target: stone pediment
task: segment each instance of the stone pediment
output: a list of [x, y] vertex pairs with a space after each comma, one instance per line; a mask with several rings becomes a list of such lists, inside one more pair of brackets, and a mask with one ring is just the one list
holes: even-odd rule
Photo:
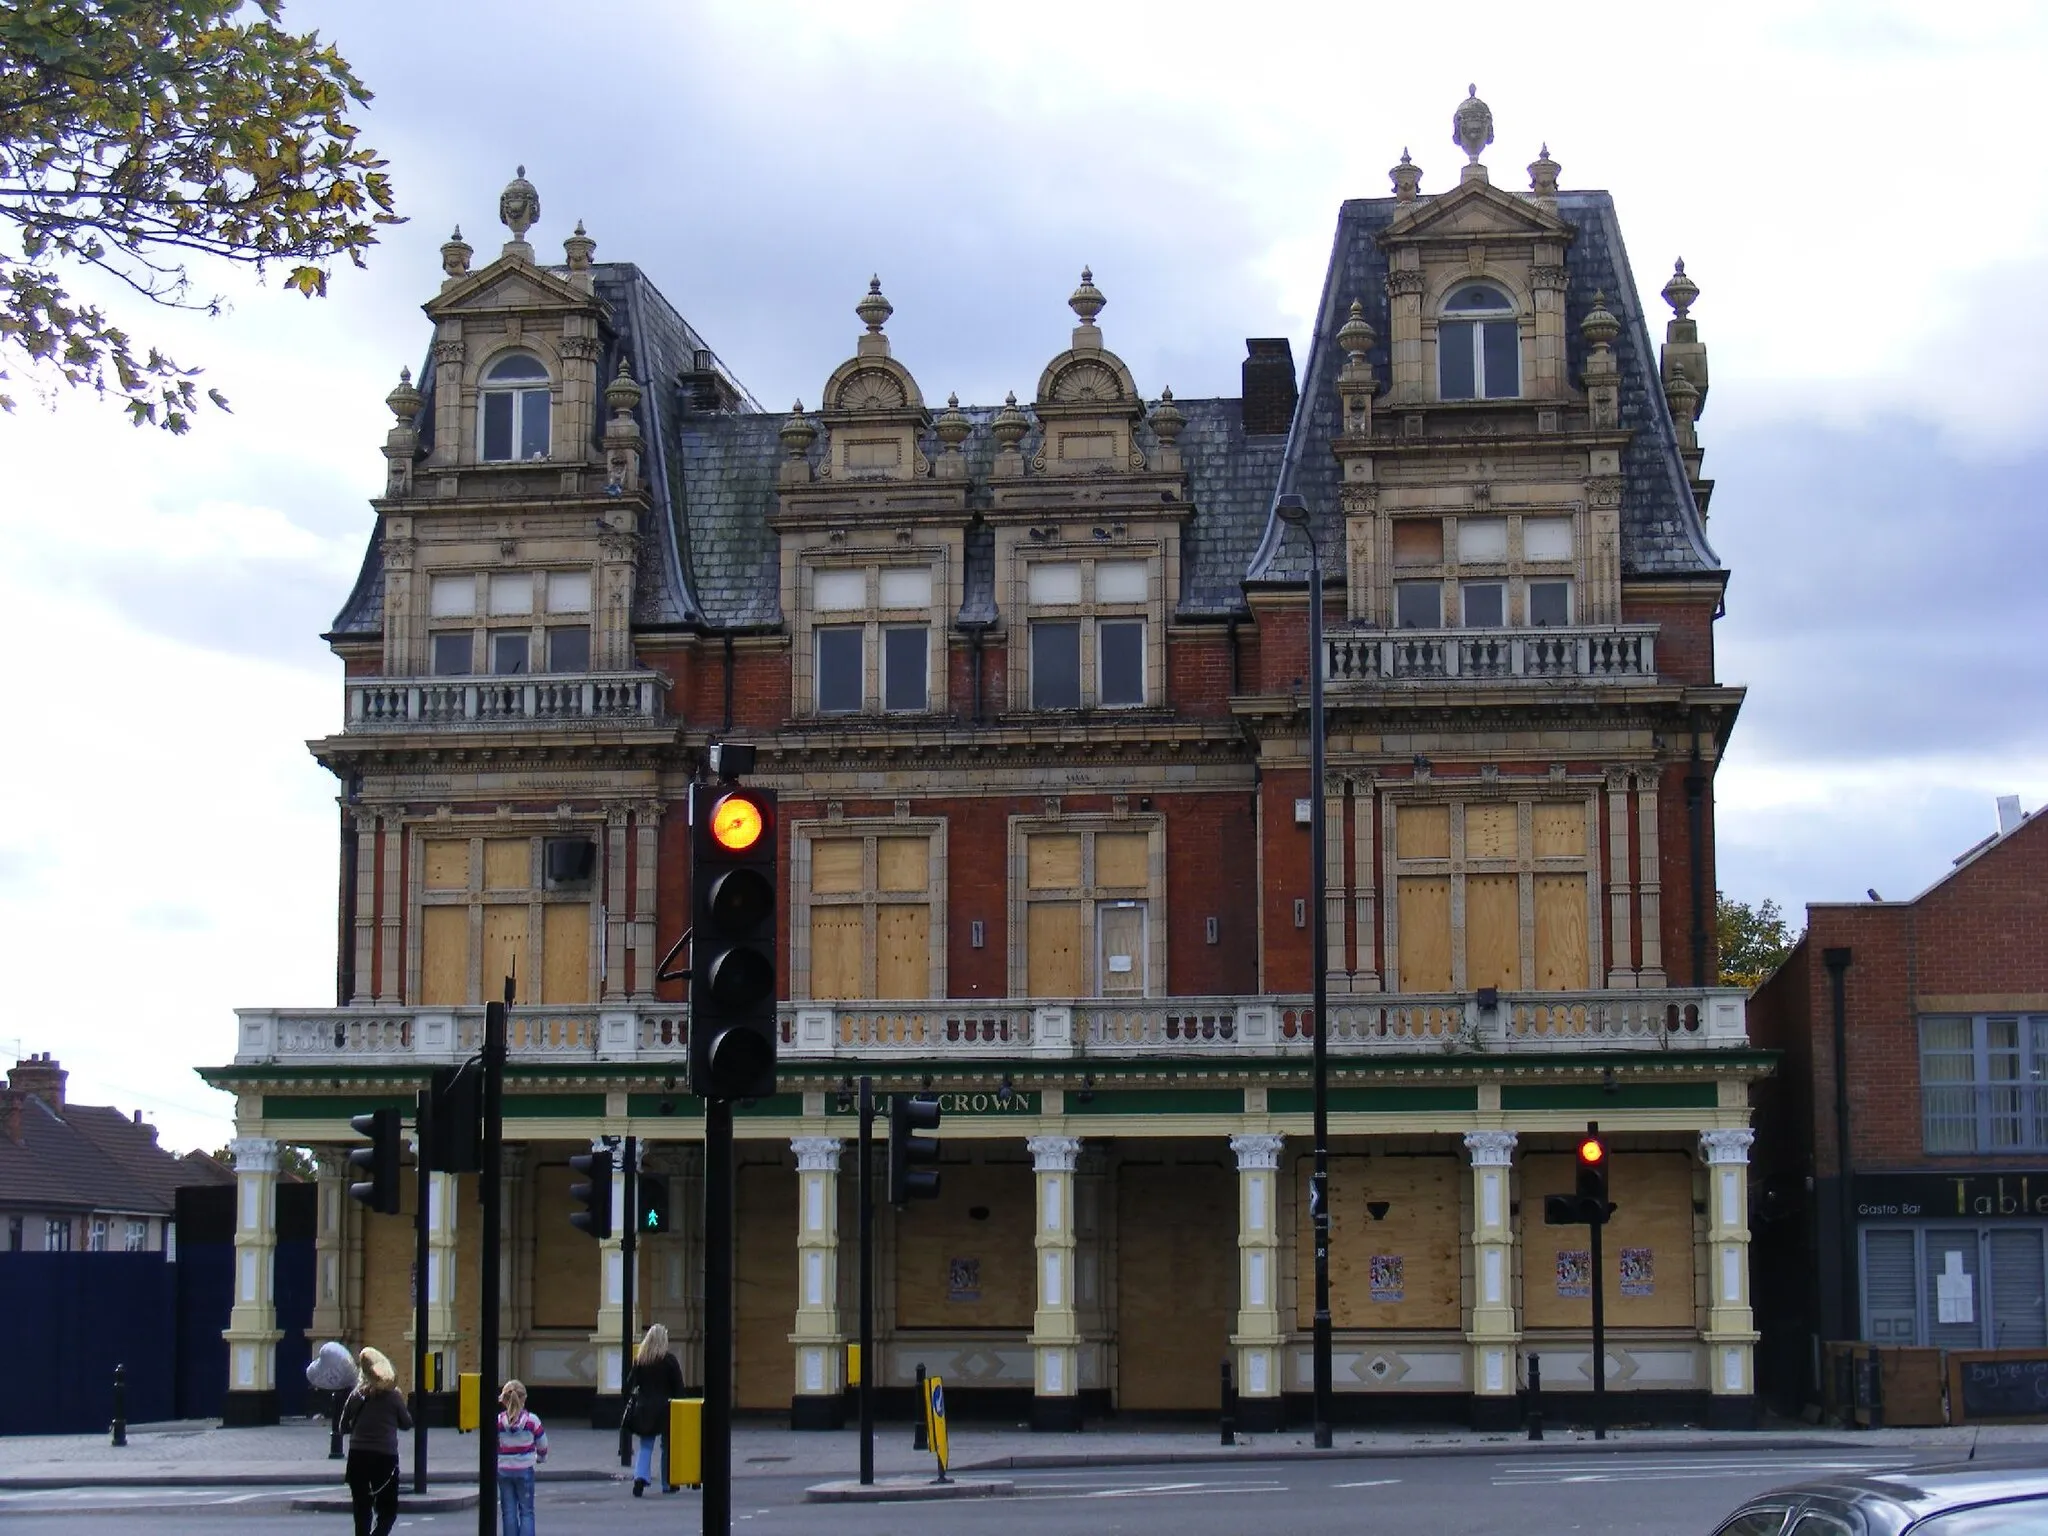
[[910, 372], [890, 356], [867, 355], [846, 360], [827, 380], [821, 406], [828, 419], [841, 416], [870, 416], [909, 411], [921, 414], [925, 408], [919, 387]]
[[1105, 349], [1083, 351], [1071, 349], [1054, 358], [1042, 372], [1035, 401], [1040, 408], [1072, 406], [1125, 413], [1138, 410], [1141, 404], [1133, 377], [1121, 359]]
[[539, 310], [604, 308], [601, 302], [566, 279], [515, 256], [505, 256], [449, 285], [422, 307], [435, 320], [458, 312], [488, 310]]
[[1572, 239], [1572, 226], [1525, 198], [1499, 189], [1476, 179], [1414, 206], [1413, 210], [1395, 218], [1380, 238], [1385, 245], [1411, 240], [1461, 240], [1495, 238], [1535, 238]]

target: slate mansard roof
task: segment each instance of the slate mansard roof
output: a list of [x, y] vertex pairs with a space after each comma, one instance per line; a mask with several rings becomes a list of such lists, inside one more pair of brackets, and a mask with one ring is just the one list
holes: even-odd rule
[[[610, 305], [614, 322], [598, 376], [609, 379], [625, 356], [646, 391], [639, 410], [652, 506], [642, 530], [644, 560], [634, 618], [637, 627], [723, 631], [771, 630], [781, 626], [777, 537], [771, 530], [784, 415], [764, 412], [735, 384], [743, 409], [705, 409], [685, 377], [711, 369], [732, 380], [703, 339], [634, 265], [608, 262], [594, 268], [598, 295]], [[1219, 619], [1246, 612], [1246, 584], [1301, 585], [1308, 577], [1307, 545], [1272, 513], [1277, 495], [1296, 491], [1319, 513], [1327, 579], [1341, 579], [1343, 560], [1327, 556], [1340, 539], [1339, 472], [1331, 447], [1339, 422], [1337, 330], [1354, 298], [1362, 299], [1379, 337], [1371, 357], [1383, 381], [1390, 376], [1386, 254], [1377, 239], [1402, 205], [1386, 197], [1343, 204], [1291, 431], [1285, 436], [1247, 435], [1237, 399], [1175, 400], [1187, 421], [1179, 438], [1192, 509], [1182, 536], [1181, 619]], [[1567, 254], [1566, 330], [1570, 376], [1580, 377], [1587, 347], [1577, 328], [1598, 290], [1623, 324], [1615, 348], [1621, 372], [1621, 421], [1633, 434], [1623, 457], [1622, 566], [1626, 577], [1681, 576], [1719, 571], [1686, 473], [1657, 373], [1657, 354], [1607, 192], [1561, 192], [1557, 212], [1577, 230]], [[960, 625], [987, 625], [997, 620], [992, 537], [979, 523], [968, 534]], [[368, 638], [382, 630], [381, 541], [374, 540], [355, 588], [334, 626], [337, 634]], [[988, 505], [994, 407], [965, 408], [974, 429], [961, 448], [970, 465], [970, 511]], [[423, 447], [429, 447], [435, 371], [430, 357], [421, 377]], [[1147, 454], [1158, 445], [1147, 424], [1138, 441]], [[923, 447], [935, 461], [941, 446], [928, 430]], [[1036, 423], [1022, 450], [1033, 453], [1040, 433]], [[815, 461], [827, 451], [822, 437], [811, 449]]]

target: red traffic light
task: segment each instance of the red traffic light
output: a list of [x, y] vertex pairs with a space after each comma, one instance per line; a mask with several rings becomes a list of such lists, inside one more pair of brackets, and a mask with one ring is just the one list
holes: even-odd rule
[[1605, 1152], [1603, 1143], [1597, 1138], [1587, 1136], [1578, 1146], [1578, 1158], [1581, 1164], [1590, 1166], [1599, 1164], [1604, 1160]]
[[752, 851], [768, 831], [766, 811], [761, 803], [743, 792], [733, 792], [720, 797], [710, 813], [709, 828], [713, 842], [721, 849], [733, 855]]

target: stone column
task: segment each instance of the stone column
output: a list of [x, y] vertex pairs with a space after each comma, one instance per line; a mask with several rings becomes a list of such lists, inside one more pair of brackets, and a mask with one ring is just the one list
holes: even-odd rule
[[1661, 953], [1661, 871], [1659, 845], [1658, 770], [1653, 767], [1636, 773], [1638, 809], [1638, 899], [1641, 965], [1638, 983], [1643, 988], [1663, 988], [1667, 981]]
[[1035, 1353], [1035, 1383], [1031, 1422], [1034, 1430], [1072, 1431], [1081, 1427], [1078, 1373], [1079, 1336], [1075, 1288], [1074, 1170], [1082, 1142], [1072, 1136], [1039, 1136], [1027, 1140], [1036, 1176], [1035, 1246], [1037, 1269], [1037, 1304], [1030, 1341]]
[[602, 1137], [592, 1142], [592, 1150], [600, 1152], [610, 1147], [614, 1154], [611, 1208], [613, 1215], [611, 1235], [599, 1244], [600, 1299], [596, 1322], [590, 1341], [598, 1357], [597, 1397], [612, 1400], [608, 1407], [601, 1402], [593, 1408], [593, 1423], [597, 1428], [615, 1425], [623, 1390], [625, 1364], [620, 1340], [625, 1323], [624, 1306], [623, 1230], [625, 1217], [623, 1143], [613, 1147]]
[[407, 839], [402, 815], [386, 814], [375, 818], [382, 861], [382, 880], [377, 899], [379, 958], [376, 998], [380, 1004], [397, 1005], [404, 995], [404, 960], [402, 891]]
[[1367, 775], [1354, 779], [1352, 800], [1355, 934], [1356, 943], [1353, 991], [1371, 993], [1382, 989], [1377, 956], [1377, 902], [1374, 840], [1377, 815], [1375, 780]]
[[1707, 1130], [1700, 1133], [1701, 1153], [1708, 1167], [1709, 1209], [1707, 1237], [1709, 1301], [1704, 1341], [1708, 1348], [1711, 1397], [1709, 1407], [1709, 1427], [1753, 1427], [1756, 1420], [1753, 1356], [1757, 1338], [1750, 1301], [1748, 1252], [1750, 1238], [1747, 1214], [1747, 1169], [1754, 1132], [1746, 1128]]
[[795, 1347], [791, 1427], [799, 1429], [838, 1429], [844, 1424], [845, 1336], [838, 1306], [838, 1173], [842, 1141], [832, 1137], [798, 1137], [791, 1140], [800, 1176], [797, 1245], [798, 1302], [791, 1342]]
[[1351, 990], [1351, 966], [1347, 959], [1346, 932], [1346, 910], [1349, 888], [1346, 878], [1345, 839], [1345, 783], [1341, 777], [1326, 775], [1324, 802], [1326, 878], [1324, 898], [1325, 920], [1325, 954], [1323, 961], [1327, 992], [1344, 993]]
[[1609, 846], [1608, 875], [1611, 925], [1607, 985], [1609, 989], [1634, 988], [1637, 978], [1633, 962], [1631, 917], [1634, 883], [1629, 859], [1630, 829], [1628, 810], [1628, 773], [1624, 770], [1611, 770], [1607, 777], [1607, 831]]
[[455, 1391], [454, 1376], [460, 1368], [460, 1349], [463, 1333], [457, 1309], [458, 1275], [458, 1176], [444, 1173], [429, 1173], [428, 1218], [427, 1350], [442, 1352], [442, 1373], [434, 1379], [436, 1392]]
[[279, 1144], [268, 1138], [238, 1137], [229, 1142], [236, 1175], [237, 1214], [234, 1241], [233, 1299], [229, 1323], [222, 1335], [228, 1346], [228, 1388], [223, 1409], [224, 1424], [232, 1428], [278, 1423], [274, 1349], [283, 1335], [277, 1325], [274, 1285], [276, 1244], [275, 1201]]
[[308, 1326], [312, 1348], [330, 1340], [346, 1341], [349, 1334], [343, 1267], [346, 1239], [349, 1173], [346, 1148], [321, 1146], [314, 1151], [317, 1171], [314, 1304]]
[[633, 997], [649, 1000], [655, 998], [658, 957], [655, 948], [659, 837], [663, 806], [657, 801], [639, 806], [635, 812], [635, 844], [633, 918], [630, 928], [630, 945], [634, 971]]
[[1284, 1138], [1277, 1134], [1242, 1134], [1230, 1138], [1240, 1174], [1240, 1307], [1231, 1341], [1234, 1346], [1239, 1427], [1248, 1432], [1274, 1431], [1282, 1427], [1282, 1333], [1279, 1303], [1278, 1165]]
[[627, 877], [627, 851], [631, 811], [621, 805], [608, 809], [604, 859], [605, 923], [601, 939], [604, 957], [601, 1001], [609, 1003], [625, 1000], [626, 990], [630, 895]]
[[1076, 1329], [1082, 1340], [1077, 1382], [1082, 1391], [1105, 1389], [1108, 1381], [1107, 1363], [1113, 1336], [1107, 1306], [1105, 1206], [1110, 1194], [1106, 1158], [1101, 1148], [1084, 1146], [1076, 1160], [1074, 1175], [1073, 1223], [1076, 1243], [1074, 1280]]
[[1463, 1135], [1473, 1170], [1473, 1303], [1469, 1333], [1474, 1426], [1499, 1429], [1516, 1423], [1516, 1356], [1520, 1334], [1510, 1292], [1513, 1267], [1513, 1230], [1509, 1220], [1509, 1178], [1517, 1137], [1511, 1130], [1476, 1130]]

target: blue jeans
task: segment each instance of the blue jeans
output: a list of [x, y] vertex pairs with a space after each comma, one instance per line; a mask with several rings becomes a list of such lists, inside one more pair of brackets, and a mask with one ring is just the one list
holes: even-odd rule
[[[664, 1436], [637, 1436], [634, 1470], [636, 1479], [643, 1482], [652, 1482], [658, 1480], [653, 1476], [652, 1465], [655, 1452], [663, 1443]], [[662, 1460], [660, 1481], [663, 1486], [668, 1485], [668, 1468], [665, 1455]]]
[[532, 1468], [506, 1471], [502, 1468], [496, 1473], [502, 1536], [535, 1536], [535, 1474]]

